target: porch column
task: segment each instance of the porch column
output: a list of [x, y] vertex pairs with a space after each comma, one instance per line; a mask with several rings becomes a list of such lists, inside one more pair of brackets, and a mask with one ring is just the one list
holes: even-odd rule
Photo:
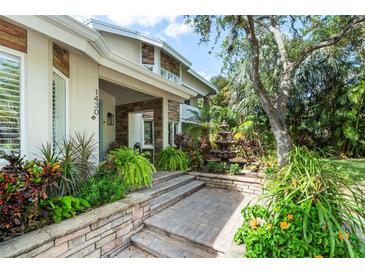
[[163, 131], [162, 129], [163, 148], [167, 147], [168, 145], [168, 99], [165, 97], [163, 97], [162, 106], [162, 118], [163, 124], [162, 122]]

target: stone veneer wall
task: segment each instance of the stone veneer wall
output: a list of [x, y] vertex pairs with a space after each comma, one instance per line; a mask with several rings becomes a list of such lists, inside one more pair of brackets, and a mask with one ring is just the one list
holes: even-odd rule
[[112, 257], [129, 245], [131, 236], [141, 230], [143, 226], [143, 220], [150, 215], [150, 207], [147, 201], [152, 198], [147, 194], [140, 194], [136, 193], [130, 195], [125, 199], [94, 209], [70, 219], [65, 220], [58, 224], [53, 224], [0, 243], [0, 257], [97, 257]]
[[231, 175], [215, 174], [199, 172], [189, 172], [190, 175], [196, 176], [196, 180], [200, 180], [205, 182], [207, 186], [213, 187], [230, 190], [237, 191], [248, 194], [253, 194], [258, 195], [262, 193], [262, 188], [264, 180], [261, 178], [252, 176], [244, 175]]
[[127, 104], [120, 105], [116, 106], [116, 141], [119, 145], [123, 145], [128, 146], [128, 113], [131, 112], [149, 110], [153, 110], [154, 116], [153, 115], [154, 125], [154, 146], [156, 155], [162, 149], [163, 145], [163, 130], [162, 126], [163, 122], [162, 113], [162, 98], [158, 99], [143, 101]]
[[180, 103], [178, 102], [169, 100], [168, 103], [168, 120], [170, 121], [179, 122], [180, 120]]

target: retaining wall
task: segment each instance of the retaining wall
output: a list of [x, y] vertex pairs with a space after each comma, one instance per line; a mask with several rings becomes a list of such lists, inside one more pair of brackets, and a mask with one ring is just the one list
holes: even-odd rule
[[264, 181], [262, 177], [258, 175], [254, 176], [248, 175], [232, 175], [218, 174], [198, 172], [189, 172], [190, 175], [196, 176], [196, 179], [200, 180], [205, 182], [207, 186], [213, 187], [235, 191], [237, 191], [248, 194], [254, 194], [258, 195], [262, 193], [262, 187]]
[[0, 257], [97, 257], [112, 257], [129, 245], [131, 236], [141, 230], [143, 226], [143, 220], [150, 215], [150, 208], [148, 204], [150, 197], [148, 194], [135, 193], [129, 195], [124, 199], [89, 211], [70, 219], [65, 220], [58, 224], [53, 224], [0, 243]]

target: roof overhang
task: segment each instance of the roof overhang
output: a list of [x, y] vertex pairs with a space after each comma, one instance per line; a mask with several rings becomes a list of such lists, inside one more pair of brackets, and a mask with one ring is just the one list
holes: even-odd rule
[[163, 40], [148, 36], [142, 33], [125, 28], [104, 22], [94, 19], [90, 19], [85, 22], [85, 24], [94, 29], [98, 31], [110, 33], [123, 36], [130, 38], [139, 40], [143, 42], [151, 44], [158, 47], [162, 49], [175, 58], [184, 65], [189, 68], [191, 67], [192, 63], [179, 53], [173, 48]]
[[32, 29], [81, 51], [94, 60], [99, 64], [117, 71], [131, 77], [136, 78], [136, 72], [138, 75], [138, 80], [145, 81], [150, 84], [181, 98], [188, 99], [197, 94], [190, 89], [176, 84], [163, 78], [134, 62], [110, 50], [100, 33], [73, 18], [69, 16], [5, 16], [8, 18]]

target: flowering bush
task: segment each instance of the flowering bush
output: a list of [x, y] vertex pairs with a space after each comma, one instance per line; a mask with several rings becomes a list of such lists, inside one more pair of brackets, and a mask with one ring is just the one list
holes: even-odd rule
[[42, 162], [35, 161], [31, 161], [13, 171], [8, 167], [3, 171], [0, 172], [0, 240], [26, 232], [38, 226], [43, 222], [46, 222], [39, 203], [41, 199], [47, 199], [46, 191], [48, 186], [56, 180], [61, 175], [59, 171], [61, 166], [57, 163], [51, 164], [46, 164]]
[[319, 156], [305, 149], [296, 147], [291, 153], [287, 165], [278, 170], [268, 174], [269, 178], [264, 195], [262, 199], [267, 208], [257, 205], [253, 207], [247, 207], [243, 209], [244, 223], [235, 236], [236, 242], [246, 244], [246, 257], [365, 257], [365, 243], [359, 238], [365, 234], [365, 228], [364, 224], [365, 216], [364, 206], [365, 196], [362, 183], [354, 183], [349, 176], [328, 163], [321, 161]]
[[354, 249], [356, 258], [365, 256], [364, 245], [356, 234], [347, 234], [343, 235], [341, 231], [336, 231], [333, 238], [327, 231], [330, 228], [324, 229], [323, 224], [319, 218], [316, 209], [312, 207], [307, 221], [308, 225], [308, 232], [305, 238], [303, 231], [303, 217], [308, 209], [305, 203], [301, 205], [296, 205], [289, 203], [278, 206], [271, 212], [265, 207], [258, 205], [244, 208], [242, 212], [245, 222], [235, 235], [234, 240], [239, 244], [244, 243], [246, 248], [245, 256], [249, 258], [300, 258], [307, 257], [311, 258], [320, 257], [331, 257], [331, 242], [333, 241], [336, 247], [334, 251], [333, 257], [349, 257], [346, 241], [350, 241]]

